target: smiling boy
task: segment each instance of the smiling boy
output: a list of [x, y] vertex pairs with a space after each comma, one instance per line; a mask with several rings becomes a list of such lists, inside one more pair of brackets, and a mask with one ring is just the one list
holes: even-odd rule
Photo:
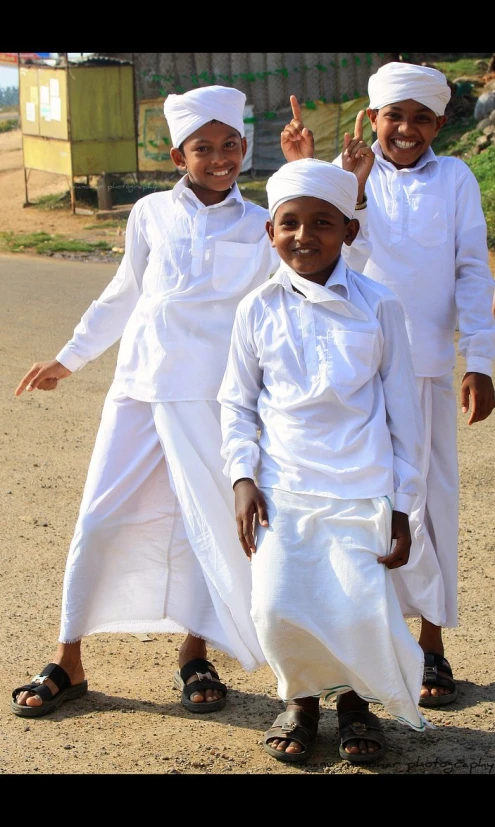
[[269, 236], [283, 263], [272, 278], [239, 302], [226, 372], [219, 393], [225, 470], [234, 488], [238, 535], [245, 554], [251, 559], [253, 580], [252, 613], [262, 650], [278, 681], [278, 693], [287, 706], [264, 736], [264, 748], [279, 761], [306, 761], [317, 737], [320, 696], [337, 699], [341, 757], [350, 762], [374, 762], [385, 752], [386, 742], [378, 717], [369, 711], [369, 702], [381, 703], [395, 718], [419, 731], [427, 724], [417, 708], [421, 683], [423, 655], [402, 616], [390, 572], [407, 563], [411, 541], [408, 517], [411, 504], [421, 489], [420, 456], [422, 441], [421, 418], [402, 308], [392, 292], [346, 266], [341, 246], [352, 244], [360, 226], [354, 215], [359, 183], [354, 175], [324, 161], [305, 159], [286, 164], [268, 180]]

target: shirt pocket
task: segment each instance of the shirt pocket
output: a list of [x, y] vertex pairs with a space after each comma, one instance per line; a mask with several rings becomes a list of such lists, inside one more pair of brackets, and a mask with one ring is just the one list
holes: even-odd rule
[[440, 246], [446, 242], [448, 229], [446, 204], [445, 199], [434, 195], [425, 195], [417, 194], [409, 197], [409, 214], [408, 235], [418, 244], [426, 248]]
[[221, 241], [215, 242], [212, 276], [212, 287], [219, 292], [227, 292], [234, 295], [244, 292], [249, 288], [254, 278], [256, 265], [258, 245], [251, 243], [244, 243]]
[[356, 388], [360, 387], [370, 380], [374, 372], [374, 356], [376, 335], [372, 333], [366, 333], [347, 331], [328, 331], [327, 340], [327, 368], [330, 381], [332, 385], [349, 388]]

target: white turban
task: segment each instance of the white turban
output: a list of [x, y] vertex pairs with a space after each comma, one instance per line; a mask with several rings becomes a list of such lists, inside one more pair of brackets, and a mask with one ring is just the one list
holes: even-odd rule
[[181, 146], [182, 142], [194, 132], [205, 124], [213, 120], [217, 120], [234, 128], [240, 133], [241, 137], [245, 136], [243, 117], [246, 98], [245, 94], [235, 88], [212, 85], [191, 90], [183, 94], [169, 94], [164, 103], [164, 112], [170, 131], [173, 146], [177, 148]]
[[451, 96], [451, 91], [444, 74], [436, 69], [402, 62], [390, 62], [380, 67], [377, 72], [370, 77], [368, 84], [369, 105], [371, 109], [379, 109], [387, 105], [410, 99], [417, 101], [430, 109], [438, 116], [443, 115]]
[[358, 192], [358, 182], [355, 175], [332, 163], [314, 158], [304, 158], [284, 164], [281, 168], [268, 179], [266, 186], [269, 212], [272, 220], [277, 209], [282, 203], [303, 196], [309, 196], [321, 199], [328, 202], [338, 208], [347, 218], [353, 218]]

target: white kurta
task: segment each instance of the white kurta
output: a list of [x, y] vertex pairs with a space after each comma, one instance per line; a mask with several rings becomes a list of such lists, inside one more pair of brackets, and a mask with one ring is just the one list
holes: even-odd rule
[[420, 454], [422, 442], [421, 415], [402, 308], [391, 291], [348, 269], [341, 257], [325, 287], [315, 285], [283, 264], [272, 278], [240, 302], [235, 321], [227, 368], [218, 397], [222, 407], [223, 452], [226, 473], [232, 482], [243, 477], [254, 479], [267, 497], [270, 526], [257, 529], [257, 550], [253, 558], [253, 617], [263, 651], [278, 680], [278, 692], [284, 700], [322, 694], [331, 697], [351, 689], [366, 699], [382, 703], [393, 716], [419, 730], [426, 724], [418, 709], [424, 656], [402, 616], [389, 571], [375, 559], [390, 552], [392, 507], [407, 514], [421, 489]]
[[[491, 375], [495, 351], [495, 322], [491, 312], [494, 284], [488, 261], [487, 232], [477, 180], [465, 162], [458, 158], [437, 156], [430, 147], [413, 168], [398, 170], [384, 158], [379, 143], [375, 141], [373, 148], [376, 158], [366, 186], [368, 221], [366, 235], [346, 250], [346, 258], [351, 267], [361, 268], [366, 275], [393, 290], [402, 303], [422, 405], [425, 439], [423, 454], [425, 493], [415, 503], [411, 516], [414, 527], [414, 541], [408, 565], [394, 573], [403, 611], [408, 616], [423, 616], [436, 625], [457, 626], [458, 512], [458, 489], [456, 417], [457, 399], [451, 385], [455, 361], [455, 331], [459, 329], [459, 349], [466, 362], [466, 370]], [[365, 250], [370, 240], [371, 252], [365, 267], [356, 255], [362, 240]], [[334, 162], [341, 164], [341, 155]]]

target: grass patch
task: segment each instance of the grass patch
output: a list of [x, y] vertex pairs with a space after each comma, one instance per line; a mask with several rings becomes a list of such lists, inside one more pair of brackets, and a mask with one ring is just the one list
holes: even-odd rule
[[29, 234], [15, 234], [10, 232], [8, 233], [0, 233], [0, 246], [5, 250], [9, 252], [22, 252], [31, 251], [40, 254], [50, 255], [59, 252], [93, 252], [98, 250], [105, 251], [110, 251], [111, 247], [106, 241], [88, 242], [70, 239], [57, 235], [53, 235], [43, 232], [37, 232]]
[[19, 119], [17, 118], [15, 119], [9, 119], [4, 121], [0, 121], [0, 133], [3, 133], [14, 130], [19, 128]]
[[490, 249], [495, 249], [495, 146], [492, 145], [479, 154], [465, 159], [476, 178], [480, 187], [483, 208], [487, 224], [488, 234], [488, 245]]

